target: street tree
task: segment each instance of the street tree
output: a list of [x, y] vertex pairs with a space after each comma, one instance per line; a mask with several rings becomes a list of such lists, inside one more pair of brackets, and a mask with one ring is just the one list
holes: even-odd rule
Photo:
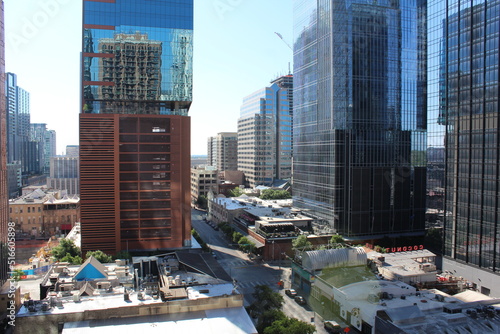
[[284, 300], [283, 296], [279, 293], [272, 290], [269, 286], [265, 285], [256, 285], [252, 294], [255, 299], [251, 306], [253, 312], [259, 316], [263, 314], [264, 312], [275, 309], [279, 310], [283, 304]]
[[278, 320], [272, 323], [272, 325], [264, 329], [263, 333], [266, 334], [313, 334], [316, 330], [315, 326], [312, 325], [300, 320], [294, 318], [286, 317], [286, 318]]

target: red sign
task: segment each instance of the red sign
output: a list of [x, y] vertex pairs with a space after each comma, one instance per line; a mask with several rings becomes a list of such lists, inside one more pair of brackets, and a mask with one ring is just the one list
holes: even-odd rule
[[348, 327], [347, 326], [344, 330], [344, 333], [349, 333], [350, 332], [350, 328]]
[[412, 246], [394, 247], [386, 248], [386, 252], [388, 253], [401, 252], [411, 251], [422, 250], [424, 249], [424, 245], [416, 245]]

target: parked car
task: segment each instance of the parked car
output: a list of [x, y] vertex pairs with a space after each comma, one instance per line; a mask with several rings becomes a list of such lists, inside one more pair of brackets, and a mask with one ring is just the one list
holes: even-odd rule
[[301, 305], [305, 305], [306, 304], [306, 300], [301, 296], [298, 295], [294, 297], [295, 302], [296, 302]]
[[325, 330], [329, 333], [337, 334], [338, 333], [342, 333], [343, 331], [341, 327], [337, 322], [331, 320], [329, 321], [324, 321], [324, 326]]
[[292, 289], [286, 289], [285, 292], [286, 295], [292, 298], [294, 298], [297, 294], [296, 290]]

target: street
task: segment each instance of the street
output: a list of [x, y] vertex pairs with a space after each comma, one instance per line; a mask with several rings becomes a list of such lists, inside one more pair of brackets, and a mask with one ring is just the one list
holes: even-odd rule
[[[310, 323], [313, 317], [316, 328], [316, 333], [323, 334], [328, 334], [323, 327], [322, 321], [308, 305], [299, 305], [291, 298], [284, 294], [284, 290], [290, 287], [290, 281], [291, 269], [282, 265], [259, 262], [254, 262], [249, 259], [248, 255], [240, 251], [235, 247], [230, 245], [230, 242], [226, 239], [221, 231], [217, 231], [204, 221], [205, 212], [193, 209], [192, 212], [192, 226], [213, 251], [218, 261], [225, 270], [236, 282], [238, 289], [244, 296], [245, 306], [251, 305], [253, 299], [252, 294], [256, 285], [267, 285], [284, 296], [284, 303], [282, 309], [286, 315]], [[279, 289], [278, 284], [281, 278], [285, 283], [285, 289]]]

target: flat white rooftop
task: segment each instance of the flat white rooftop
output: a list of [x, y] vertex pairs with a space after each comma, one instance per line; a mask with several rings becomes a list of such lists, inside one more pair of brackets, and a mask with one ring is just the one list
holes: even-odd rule
[[185, 313], [171, 314], [160, 316], [147, 316], [139, 318], [117, 318], [104, 321], [88, 321], [65, 323], [62, 334], [82, 334], [91, 332], [92, 334], [127, 333], [135, 334], [141, 332], [151, 334], [159, 333], [206, 334], [257, 334], [257, 330], [243, 307], [238, 307]]

